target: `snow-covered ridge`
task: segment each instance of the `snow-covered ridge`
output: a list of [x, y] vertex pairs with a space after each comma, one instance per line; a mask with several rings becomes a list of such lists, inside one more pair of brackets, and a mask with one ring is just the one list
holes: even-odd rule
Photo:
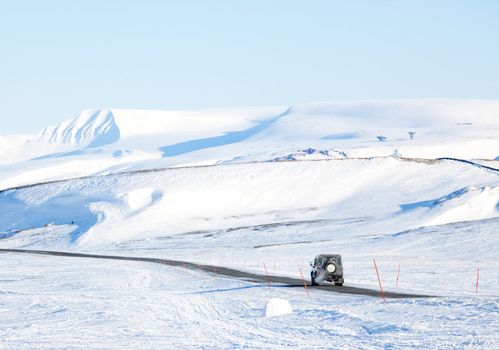
[[244, 226], [250, 222], [277, 222], [285, 220], [307, 220], [330, 218], [358, 218], [368, 213], [373, 217], [390, 218], [390, 226], [398, 222], [404, 227], [437, 224], [497, 217], [499, 197], [497, 175], [462, 163], [440, 162], [436, 163], [412, 162], [389, 158], [367, 160], [290, 162], [273, 162], [129, 173], [75, 179], [4, 191], [0, 193], [0, 205], [3, 211], [0, 221], [0, 232], [38, 228], [51, 223], [62, 225], [76, 223], [79, 228], [74, 238], [81, 236], [78, 242], [91, 245], [114, 242], [165, 234], [170, 235], [183, 232]]
[[102, 138], [97, 145], [114, 142], [119, 139], [141, 135], [167, 135], [174, 141], [185, 141], [192, 138], [220, 135], [224, 133], [244, 130], [264, 120], [281, 116], [288, 110], [279, 120], [260, 132], [261, 137], [276, 136], [282, 138], [322, 138], [328, 140], [356, 139], [367, 135], [371, 136], [388, 129], [401, 128], [414, 129], [436, 127], [451, 127], [467, 125], [496, 126], [499, 120], [499, 101], [487, 100], [388, 100], [382, 101], [327, 102], [306, 104], [291, 107], [233, 108], [192, 111], [129, 110], [119, 109], [85, 110], [77, 117], [47, 128], [35, 137], [35, 141], [45, 143], [79, 144], [92, 142], [97, 138]]
[[113, 114], [110, 110], [83, 110], [78, 117], [64, 121], [55, 126], [48, 127], [35, 137], [35, 142], [46, 143], [80, 144], [87, 143], [93, 144], [95, 146], [113, 142], [119, 139], [120, 133], [115, 121]]
[[36, 182], [95, 174], [105, 174], [130, 170], [216, 164], [288, 160], [388, 157], [421, 158], [427, 159], [446, 158], [494, 160], [499, 156], [499, 101], [485, 100], [381, 100], [375, 101], [327, 102], [279, 107], [255, 107], [176, 111], [117, 109], [85, 110], [78, 117], [48, 128], [26, 143], [5, 143], [7, 148], [0, 151], [0, 165], [5, 166], [0, 175], [0, 189]]
[[57, 125], [48, 127], [36, 136], [33, 141], [43, 143], [80, 144], [90, 144], [91, 148], [115, 142], [120, 138], [160, 134], [173, 136], [177, 135], [186, 136], [200, 137], [207, 133], [221, 134], [224, 130], [229, 131], [246, 128], [255, 122], [277, 115], [282, 112], [283, 107], [270, 107], [268, 108], [231, 108], [215, 110], [197, 111], [169, 111], [120, 109], [83, 110], [79, 116], [69, 120], [64, 121]]
[[119, 128], [122, 137], [126, 138], [147, 135], [156, 135], [160, 134], [165, 135], [174, 140], [192, 137], [194, 138], [219, 135], [224, 133], [247, 129], [255, 124], [282, 114], [289, 107], [245, 107], [243, 108], [228, 108], [197, 110], [152, 110], [130, 109], [112, 109], [115, 121]]
[[468, 123], [497, 124], [499, 117], [499, 101], [494, 100], [448, 99], [409, 99], [407, 100], [378, 100], [310, 103], [297, 106], [293, 108], [293, 114], [303, 116], [321, 116], [340, 117], [344, 120], [364, 120], [385, 126], [414, 127], [432, 126], [441, 122]]

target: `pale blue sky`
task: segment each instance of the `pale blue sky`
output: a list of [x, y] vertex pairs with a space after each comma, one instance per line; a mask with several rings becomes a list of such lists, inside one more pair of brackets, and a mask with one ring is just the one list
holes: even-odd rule
[[105, 1], [49, 1], [0, 0], [0, 134], [19, 132], [34, 132], [45, 126], [76, 115], [84, 108], [123, 108], [186, 109], [227, 106], [288, 105], [314, 101], [401, 98], [476, 98], [499, 99], [499, 1], [441, 1], [437, 0], [391, 1], [332, 1], [251, 0]]

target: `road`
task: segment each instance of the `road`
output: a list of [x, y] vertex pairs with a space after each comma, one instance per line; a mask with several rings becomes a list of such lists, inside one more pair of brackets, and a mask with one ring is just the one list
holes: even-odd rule
[[[208, 273], [260, 283], [265, 283], [280, 284], [291, 287], [304, 287], [303, 280], [290, 277], [271, 275], [268, 276], [219, 266], [198, 264], [186, 261], [144, 257], [122, 256], [69, 252], [37, 250], [13, 249], [0, 249], [0, 253], [31, 254], [78, 258], [118, 260], [146, 262], [178, 266], [184, 268], [203, 271]], [[307, 285], [307, 288], [342, 294], [359, 295], [375, 297], [380, 297], [380, 291], [372, 289], [355, 287], [346, 285], [340, 286], [327, 285], [315, 286]], [[387, 291], [384, 293], [386, 298], [422, 298], [435, 297], [428, 295], [392, 292]]]

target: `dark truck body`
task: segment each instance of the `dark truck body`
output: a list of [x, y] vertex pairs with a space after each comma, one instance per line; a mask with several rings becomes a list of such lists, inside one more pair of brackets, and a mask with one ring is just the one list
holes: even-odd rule
[[331, 282], [338, 286], [342, 286], [344, 282], [343, 273], [343, 269], [341, 255], [337, 254], [321, 254], [315, 257], [313, 264], [311, 263], [312, 268], [311, 275], [311, 285], [317, 285], [322, 282]]

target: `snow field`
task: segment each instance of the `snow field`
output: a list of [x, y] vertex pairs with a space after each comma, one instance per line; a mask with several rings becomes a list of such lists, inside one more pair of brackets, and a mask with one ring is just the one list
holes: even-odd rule
[[[308, 299], [302, 289], [261, 286], [164, 265], [65, 258], [2, 254], [3, 272], [0, 290], [0, 312], [4, 314], [0, 322], [2, 333], [1, 348], [120, 348], [132, 346], [148, 349], [180, 347], [187, 348], [230, 348], [244, 346], [276, 349], [288, 346], [303, 348], [330, 348], [333, 343], [339, 348], [364, 348], [373, 349], [391, 347], [418, 348], [493, 347], [498, 336], [495, 321], [499, 306], [494, 298], [446, 298], [407, 300], [391, 300], [385, 304], [374, 298], [337, 295], [313, 290]], [[263, 311], [268, 300], [277, 296], [288, 300], [295, 310], [292, 314], [266, 318]]]
[[[499, 181], [497, 172], [462, 163], [434, 158], [452, 156], [499, 169], [499, 102], [467, 100], [404, 100], [319, 103], [288, 107], [226, 109], [202, 111], [86, 110], [78, 117], [31, 136], [0, 136], [0, 248], [42, 249], [163, 258], [301, 278], [300, 269], [308, 280], [308, 262], [320, 253], [340, 253], [343, 257], [346, 285], [378, 289], [373, 263], [376, 258], [384, 290], [428, 294], [436, 298], [395, 300], [323, 292], [319, 290], [260, 283], [224, 278], [217, 274], [157, 264], [1, 253], [0, 300], [0, 348], [207, 348], [310, 348], [415, 349], [495, 348], [499, 342], [498, 259]], [[265, 317], [267, 303], [277, 298], [289, 302], [278, 317]], [[475, 294], [478, 267], [480, 271], [479, 289]], [[41, 185], [37, 182], [65, 180]]]

